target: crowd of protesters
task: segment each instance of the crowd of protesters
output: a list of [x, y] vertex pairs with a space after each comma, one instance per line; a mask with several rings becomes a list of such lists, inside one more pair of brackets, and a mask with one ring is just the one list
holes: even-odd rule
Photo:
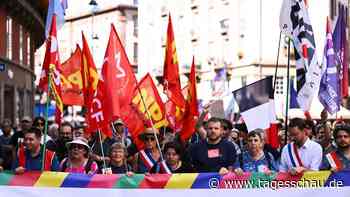
[[337, 171], [350, 168], [350, 126], [343, 121], [329, 121], [325, 119], [320, 121], [306, 120], [297, 117], [290, 120], [287, 133], [281, 125], [279, 136], [281, 145], [275, 149], [266, 143], [265, 130], [257, 129], [248, 133], [242, 124], [236, 124], [224, 119], [213, 117], [206, 121], [203, 120], [206, 112], [203, 112], [198, 121], [195, 132], [189, 141], [183, 142], [180, 137], [169, 128], [154, 129], [148, 126], [138, 137], [144, 144], [144, 149], [138, 150], [122, 121], [118, 120], [113, 123], [113, 136], [108, 136], [98, 133], [90, 135], [84, 132], [84, 124], [72, 124], [64, 121], [61, 125], [53, 124], [48, 125], [48, 135], [44, 136], [45, 119], [37, 116], [33, 121], [31, 117], [23, 117], [18, 128], [14, 128], [10, 120], [6, 119], [1, 122], [0, 139], [0, 170], [11, 170], [18, 175], [28, 171], [37, 170], [56, 171], [91, 174], [101, 173], [108, 174], [159, 173], [219, 172], [220, 174], [233, 173], [240, 175], [246, 172], [260, 172], [268, 174], [275, 172], [287, 172], [294, 175], [308, 171], [328, 170]]

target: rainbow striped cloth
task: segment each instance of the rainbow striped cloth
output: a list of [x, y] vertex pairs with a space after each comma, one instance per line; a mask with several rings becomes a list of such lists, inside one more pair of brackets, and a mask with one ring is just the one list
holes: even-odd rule
[[350, 186], [350, 171], [343, 171], [332, 173], [329, 171], [307, 172], [302, 175], [296, 176], [292, 176], [287, 173], [274, 173], [270, 175], [266, 175], [261, 173], [246, 173], [242, 176], [238, 176], [232, 173], [221, 176], [217, 173], [207, 173], [161, 174], [148, 175], [140, 174], [136, 174], [132, 176], [120, 175], [103, 175], [99, 174], [91, 175], [47, 171], [43, 172], [27, 172], [22, 175], [16, 175], [10, 172], [4, 172], [0, 173], [0, 185], [5, 186], [18, 186], [41, 187], [52, 187], [57, 188], [61, 187], [90, 188], [153, 188], [194, 189], [198, 188], [202, 189], [217, 188], [258, 188], [271, 186], [275, 182], [280, 182], [277, 184], [292, 184], [290, 182], [299, 183], [293, 187], [333, 187], [335, 183], [342, 184], [337, 186]]

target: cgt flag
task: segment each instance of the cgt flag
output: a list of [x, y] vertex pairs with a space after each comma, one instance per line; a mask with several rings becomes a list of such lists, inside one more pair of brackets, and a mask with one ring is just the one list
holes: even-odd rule
[[248, 129], [248, 132], [258, 128], [265, 129], [269, 128], [271, 123], [276, 122], [276, 117], [274, 105], [272, 83], [272, 76], [266, 78], [249, 85], [241, 88], [233, 92], [234, 97], [239, 107], [241, 114]]
[[307, 9], [307, 7], [304, 0], [284, 0], [282, 6], [280, 14], [280, 27], [282, 32], [290, 38], [293, 42], [295, 53], [296, 64], [297, 80], [297, 100], [300, 106], [304, 111], [308, 111], [310, 109], [313, 98], [319, 86], [321, 77], [321, 70], [319, 65], [318, 65], [316, 52], [315, 47], [314, 33], [312, 28]]

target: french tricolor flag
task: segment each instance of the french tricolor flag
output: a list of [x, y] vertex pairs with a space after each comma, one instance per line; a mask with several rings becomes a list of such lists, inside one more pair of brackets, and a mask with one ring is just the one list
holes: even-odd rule
[[270, 128], [270, 124], [276, 121], [275, 105], [273, 99], [272, 76], [268, 77], [234, 91], [233, 92], [234, 97], [239, 107], [241, 115], [243, 118], [249, 132], [254, 130], [258, 128], [262, 129], [266, 129]]

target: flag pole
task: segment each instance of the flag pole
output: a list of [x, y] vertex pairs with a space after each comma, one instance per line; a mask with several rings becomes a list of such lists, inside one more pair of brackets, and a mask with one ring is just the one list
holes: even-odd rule
[[49, 67], [48, 72], [48, 82], [47, 95], [46, 104], [45, 119], [44, 134], [43, 143], [42, 160], [42, 165], [41, 170], [44, 171], [45, 169], [45, 163], [46, 157], [45, 159], [46, 147], [46, 141], [48, 126], [48, 115], [50, 99], [51, 83], [50, 84], [51, 78], [51, 70]]
[[[127, 172], [129, 171], [126, 159], [123, 163]], [[125, 147], [126, 149], [126, 146], [124, 138], [124, 132], [123, 130], [122, 139], [122, 143]], [[113, 123], [111, 123], [112, 129], [115, 134], [117, 133], [116, 128], [115, 128]]]
[[146, 112], [147, 116], [150, 121], [152, 130], [153, 130], [154, 137], [155, 137], [158, 150], [159, 150], [161, 161], [162, 163], [164, 160], [164, 159], [161, 149], [159, 141], [155, 131], [154, 123], [153, 122], [152, 117], [146, 105], [144, 98], [142, 94], [139, 86], [137, 84], [137, 90], [140, 95], [142, 103], [144, 106], [144, 108]]
[[105, 154], [104, 153], [102, 141], [101, 131], [102, 130], [98, 129], [99, 140], [100, 144], [101, 152], [103, 159], [102, 158], [103, 162], [103, 166], [105, 170], [107, 167], [105, 159]]
[[276, 62], [275, 69], [274, 79], [273, 88], [273, 95], [274, 95], [276, 87], [277, 77], [279, 62], [280, 48], [281, 39], [282, 35], [282, 31], [281, 30], [279, 36], [278, 49]]
[[290, 43], [291, 41], [289, 37], [288, 40], [288, 52], [287, 69], [287, 82], [286, 99], [286, 105], [285, 122], [285, 138], [284, 140], [286, 145], [287, 143], [288, 127], [288, 119], [289, 103], [289, 96], [290, 82], [289, 77], [290, 79]]

